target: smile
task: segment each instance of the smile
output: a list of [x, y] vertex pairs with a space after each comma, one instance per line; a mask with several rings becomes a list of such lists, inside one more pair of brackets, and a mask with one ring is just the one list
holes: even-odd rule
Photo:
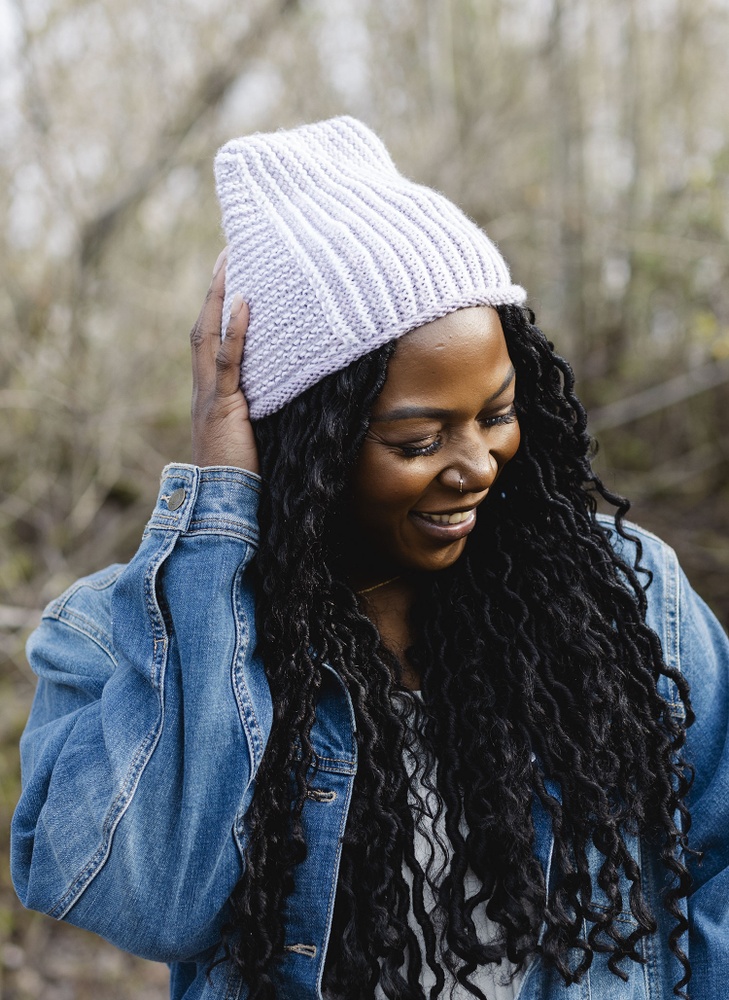
[[474, 508], [450, 514], [437, 514], [421, 512], [416, 512], [418, 516], [439, 524], [459, 524], [469, 519], [474, 512]]
[[450, 513], [431, 513], [416, 511], [410, 512], [410, 518], [419, 531], [433, 540], [442, 543], [449, 544], [464, 537], [471, 532], [476, 522], [476, 507], [467, 510]]

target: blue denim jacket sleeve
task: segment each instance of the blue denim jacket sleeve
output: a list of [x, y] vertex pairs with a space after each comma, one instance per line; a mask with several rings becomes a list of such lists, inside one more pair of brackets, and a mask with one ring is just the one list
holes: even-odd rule
[[688, 901], [690, 953], [693, 970], [691, 993], [698, 1000], [726, 995], [729, 972], [729, 641], [714, 616], [680, 573], [679, 580], [681, 616], [679, 622], [679, 643], [686, 674], [691, 686], [691, 695], [696, 721], [688, 732], [686, 756], [696, 769], [694, 784], [689, 799], [692, 822], [689, 841], [693, 848], [704, 853], [701, 860], [689, 859], [695, 889]]
[[90, 928], [124, 949], [156, 960], [173, 961], [197, 955], [218, 941], [222, 908], [241, 871], [242, 821], [251, 791], [251, 779], [263, 752], [272, 709], [262, 670], [250, 670], [255, 644], [253, 602], [242, 580], [256, 548], [259, 478], [240, 469], [173, 466], [165, 469], [158, 502], [133, 561], [81, 580], [48, 607], [28, 646], [29, 660], [38, 677], [38, 687], [21, 747], [23, 792], [13, 820], [11, 866], [17, 892], [25, 905]]
[[[729, 639], [710, 609], [692, 588], [679, 565], [675, 552], [653, 535], [630, 524], [627, 531], [639, 538], [643, 548], [641, 563], [653, 576], [648, 588], [648, 624], [658, 633], [667, 663], [682, 672], [689, 682], [696, 721], [688, 730], [684, 756], [695, 768], [695, 778], [688, 802], [692, 819], [689, 837], [690, 846], [704, 855], [700, 861], [690, 854], [687, 859], [695, 887], [688, 901], [689, 936], [688, 945], [693, 972], [691, 996], [703, 1000], [724, 995], [729, 971]], [[672, 682], [663, 691], [674, 711], [680, 711]], [[675, 982], [681, 971], [676, 967], [669, 969], [667, 955], [663, 982]], [[671, 929], [656, 899], [654, 908], [664, 926], [661, 933], [666, 934]], [[613, 542], [632, 563], [635, 551], [624, 552], [625, 543], [613, 536]], [[655, 878], [655, 891], [660, 896], [663, 876]], [[661, 956], [655, 955], [654, 960], [661, 966]]]

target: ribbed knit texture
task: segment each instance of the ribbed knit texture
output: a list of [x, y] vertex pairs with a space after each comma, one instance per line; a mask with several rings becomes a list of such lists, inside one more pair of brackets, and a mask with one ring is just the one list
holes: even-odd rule
[[251, 308], [241, 382], [254, 420], [276, 411], [317, 381], [385, 343], [457, 309], [477, 305], [522, 304], [527, 296], [523, 288], [512, 284], [507, 265], [487, 235], [440, 193], [412, 182], [398, 172], [380, 139], [362, 123], [346, 116], [294, 129], [245, 137], [228, 142], [216, 155], [215, 176], [228, 246], [223, 329], [228, 325], [231, 295], [240, 291]]

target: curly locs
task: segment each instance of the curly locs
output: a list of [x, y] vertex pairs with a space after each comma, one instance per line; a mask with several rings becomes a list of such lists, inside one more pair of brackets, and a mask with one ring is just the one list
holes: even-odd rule
[[[223, 932], [226, 956], [240, 968], [254, 1000], [276, 997], [275, 968], [284, 948], [283, 902], [293, 889], [293, 869], [307, 855], [301, 816], [314, 755], [310, 738], [325, 661], [335, 669], [350, 692], [357, 722], [358, 767], [343, 849], [324, 985], [335, 996], [372, 997], [376, 983], [387, 998], [424, 998], [421, 952], [407, 915], [415, 914], [438, 997], [445, 980], [441, 958], [473, 996], [482, 995], [468, 979], [480, 964], [506, 959], [517, 968], [537, 954], [569, 984], [581, 980], [597, 953], [605, 953], [612, 973], [626, 980], [625, 960], [641, 961], [641, 941], [658, 930], [630, 844], [639, 836], [657, 852], [668, 885], [662, 903], [671, 924], [667, 943], [684, 971], [673, 992], [682, 997], [692, 971], [679, 942], [687, 926], [679, 904], [691, 885], [683, 857], [690, 820], [684, 803], [692, 775], [681, 754], [686, 728], [693, 721], [686, 681], [664, 663], [658, 637], [645, 625], [646, 599], [638, 562], [624, 560], [596, 515], [598, 497], [613, 508], [616, 534], [631, 539], [622, 522], [629, 504], [605, 488], [590, 466], [591, 444], [570, 367], [553, 350], [526, 309], [498, 307], [515, 372], [522, 446], [487, 499], [463, 556], [449, 569], [420, 579], [412, 619], [415, 642], [407, 655], [421, 677], [422, 701], [397, 697], [399, 666], [362, 610], [341, 568], [333, 527], [395, 346], [389, 344], [325, 379], [255, 427], [267, 488], [261, 502], [261, 545], [256, 561], [258, 642], [274, 701], [274, 721], [249, 814], [245, 871], [230, 897], [230, 920]], [[414, 814], [408, 796], [414, 727], [452, 850], [445, 878], [413, 853]], [[535, 852], [534, 799], [548, 814], [555, 842], [549, 884]], [[479, 904], [502, 931], [498, 941], [479, 941], [473, 918]], [[661, 674], [674, 685], [685, 714], [676, 717], [656, 689]], [[476, 897], [465, 893], [467, 870], [480, 882]], [[424, 901], [429, 892], [444, 918], [436, 922]]]

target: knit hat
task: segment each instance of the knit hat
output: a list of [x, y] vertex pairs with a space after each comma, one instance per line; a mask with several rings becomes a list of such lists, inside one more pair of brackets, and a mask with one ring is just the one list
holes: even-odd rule
[[251, 308], [241, 379], [253, 420], [274, 412], [324, 377], [407, 332], [458, 309], [478, 305], [522, 304], [527, 296], [522, 287], [512, 284], [506, 263], [486, 234], [440, 193], [410, 181], [398, 172], [381, 140], [362, 123], [348, 116], [309, 125], [232, 140], [220, 149], [215, 160], [216, 181], [228, 246], [223, 331], [227, 326], [232, 295], [239, 291]]

